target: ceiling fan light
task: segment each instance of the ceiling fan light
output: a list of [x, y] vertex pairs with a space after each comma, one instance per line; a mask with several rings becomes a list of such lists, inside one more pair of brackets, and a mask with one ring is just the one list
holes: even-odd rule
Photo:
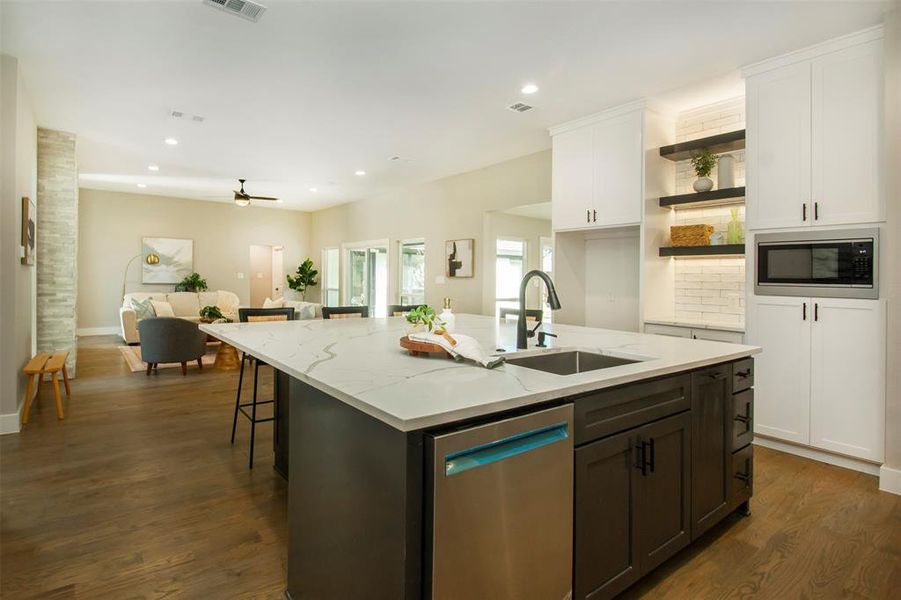
[[250, 204], [250, 200], [246, 198], [236, 198], [235, 200], [235, 204], [240, 207], [245, 207], [249, 205]]

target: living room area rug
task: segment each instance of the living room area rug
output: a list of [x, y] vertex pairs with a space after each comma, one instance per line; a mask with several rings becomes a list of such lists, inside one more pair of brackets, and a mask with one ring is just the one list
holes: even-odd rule
[[[131, 346], [126, 345], [118, 347], [132, 372], [146, 372], [146, 365], [141, 356], [141, 350], [140, 346]], [[215, 365], [216, 354], [219, 347], [219, 342], [211, 342], [207, 344], [206, 353], [201, 360], [204, 367]], [[159, 369], [180, 367], [180, 363], [160, 363], [157, 368]], [[196, 361], [192, 361], [187, 364], [196, 366]]]

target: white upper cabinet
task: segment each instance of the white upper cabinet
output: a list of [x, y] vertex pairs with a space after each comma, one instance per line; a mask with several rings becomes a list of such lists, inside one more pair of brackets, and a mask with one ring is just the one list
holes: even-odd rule
[[884, 202], [881, 182], [882, 162], [881, 144], [883, 71], [881, 29], [875, 28], [746, 69], [747, 135], [747, 216], [750, 229], [763, 229], [876, 222], [884, 219]]
[[882, 82], [883, 76], [881, 39], [816, 58], [812, 64], [812, 198], [815, 210], [814, 224], [846, 224], [883, 220], [881, 178]]
[[747, 114], [746, 123], [746, 205], [747, 219], [753, 228], [762, 229], [805, 225], [810, 208], [804, 205], [810, 200], [811, 170], [810, 142], [811, 86], [809, 64], [804, 63], [766, 72], [748, 80], [746, 91]]
[[810, 430], [812, 446], [868, 460], [881, 462], [884, 456], [885, 366], [885, 314], [883, 301], [825, 298], [812, 298], [814, 319], [811, 329], [811, 395]]
[[643, 108], [627, 106], [553, 129], [552, 206], [553, 229], [557, 231], [637, 224], [641, 222], [643, 191]]

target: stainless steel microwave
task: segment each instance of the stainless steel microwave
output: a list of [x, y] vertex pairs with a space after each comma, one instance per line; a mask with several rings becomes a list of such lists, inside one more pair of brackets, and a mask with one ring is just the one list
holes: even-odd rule
[[762, 234], [756, 236], [756, 270], [755, 293], [759, 295], [810, 296], [876, 299], [878, 295], [878, 228]]

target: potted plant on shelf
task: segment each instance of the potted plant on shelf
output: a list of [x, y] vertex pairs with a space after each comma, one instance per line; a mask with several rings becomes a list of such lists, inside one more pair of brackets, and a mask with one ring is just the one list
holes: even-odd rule
[[713, 181], [708, 177], [717, 163], [717, 156], [708, 150], [704, 150], [693, 155], [691, 159], [691, 164], [698, 178], [693, 184], [693, 189], [697, 192], [705, 192], [710, 191], [713, 187]]
[[195, 272], [184, 278], [181, 282], [176, 285], [175, 290], [177, 292], [200, 292], [205, 291], [208, 289], [206, 280], [197, 273]]
[[287, 275], [286, 277], [289, 288], [301, 294], [301, 299], [305, 301], [305, 292], [308, 287], [317, 285], [316, 277], [319, 272], [313, 268], [313, 264], [312, 259], [308, 258], [297, 268], [295, 276]]

